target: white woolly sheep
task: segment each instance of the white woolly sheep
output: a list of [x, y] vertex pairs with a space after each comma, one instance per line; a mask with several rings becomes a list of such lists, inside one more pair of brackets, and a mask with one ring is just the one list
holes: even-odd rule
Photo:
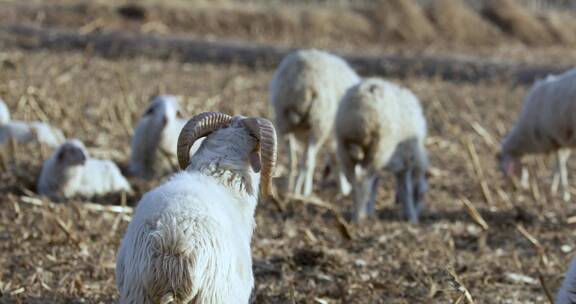
[[[564, 200], [570, 200], [566, 163], [570, 154], [569, 148], [576, 146], [576, 121], [572, 115], [576, 109], [576, 68], [559, 75], [552, 75], [535, 83], [529, 91], [524, 100], [523, 108], [515, 125], [508, 135], [503, 140], [499, 156], [500, 168], [506, 176], [518, 175], [521, 169], [521, 157], [528, 154], [534, 154], [556, 152], [557, 156], [557, 169], [555, 177], [559, 176]], [[553, 191], [557, 188], [553, 185]]]
[[[128, 171], [130, 175], [136, 176], [144, 179], [148, 179], [168, 173], [173, 172], [173, 165], [176, 159], [176, 147], [178, 135], [185, 124], [186, 120], [182, 119], [183, 115], [178, 99], [174, 96], [166, 95], [162, 95], [152, 99], [151, 103], [140, 120], [135, 130], [131, 146], [131, 156]], [[191, 154], [195, 151], [199, 145], [199, 143], [192, 149]]]
[[557, 294], [556, 300], [555, 304], [571, 304], [576, 303], [576, 257], [571, 262], [571, 263], [560, 288]]
[[423, 207], [425, 194], [427, 190], [426, 171], [429, 163], [424, 145], [426, 133], [426, 122], [419, 101], [415, 95], [406, 89], [377, 78], [369, 78], [350, 88], [340, 104], [336, 120], [336, 130], [338, 146], [338, 158], [345, 173], [352, 186], [355, 205], [353, 219], [360, 220], [372, 214], [374, 209], [379, 170], [385, 168], [394, 173], [397, 182], [396, 191], [396, 202], [403, 204], [404, 216], [414, 223], [418, 222], [419, 211]]
[[[192, 118], [183, 129], [178, 139], [178, 155], [179, 165], [184, 171], [174, 175], [167, 182], [143, 196], [136, 209], [120, 247], [117, 258], [116, 281], [120, 294], [120, 303], [248, 303], [254, 283], [250, 245], [252, 233], [255, 226], [254, 215], [259, 190], [264, 195], [269, 195], [272, 172], [276, 159], [276, 137], [273, 125], [267, 120], [260, 118], [233, 117], [220, 113], [203, 113]], [[190, 157], [189, 149], [201, 136], [206, 138], [197, 152]]]
[[35, 140], [51, 147], [55, 147], [64, 142], [65, 138], [62, 131], [42, 122], [28, 122], [11, 120], [10, 113], [8, 108], [4, 101], [0, 99], [0, 144], [6, 143], [14, 139], [18, 143], [27, 143]]
[[[309, 196], [313, 189], [313, 178], [317, 154], [320, 148], [332, 134], [336, 112], [340, 101], [346, 90], [361, 79], [355, 72], [344, 60], [332, 54], [313, 49], [297, 51], [288, 55], [283, 59], [273, 77], [270, 87], [270, 100], [275, 112], [275, 123], [282, 137], [288, 140], [289, 160], [289, 192]], [[300, 143], [307, 145], [296, 175], [297, 150]], [[339, 179], [341, 189], [345, 193], [349, 192], [349, 186], [342, 174]]]
[[76, 139], [71, 139], [59, 146], [45, 162], [40, 175], [37, 188], [39, 194], [47, 196], [54, 200], [59, 200], [76, 196], [91, 197], [97, 195], [103, 195], [108, 193], [125, 191], [130, 193], [132, 190], [128, 182], [122, 175], [116, 164], [111, 161], [94, 159], [90, 158], [87, 150], [82, 142]]

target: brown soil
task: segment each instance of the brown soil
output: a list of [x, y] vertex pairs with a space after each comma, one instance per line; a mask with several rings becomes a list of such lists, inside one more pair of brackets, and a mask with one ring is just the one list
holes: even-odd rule
[[[402, 221], [393, 202], [392, 180], [386, 173], [379, 190], [376, 218], [350, 228], [351, 239], [335, 215], [349, 213], [351, 202], [337, 193], [335, 180], [317, 178], [317, 193], [331, 208], [294, 201], [284, 201], [282, 211], [269, 201], [260, 203], [256, 214], [257, 226], [253, 241], [255, 279], [254, 303], [453, 303], [461, 294], [447, 270], [453, 271], [477, 303], [530, 302], [545, 303], [545, 295], [537, 279], [540, 274], [550, 290], [555, 291], [576, 245], [567, 217], [576, 214], [576, 207], [549, 193], [550, 173], [545, 157], [527, 162], [533, 181], [532, 190], [515, 190], [501, 178], [494, 160], [498, 141], [512, 125], [526, 89], [505, 83], [458, 84], [430, 79], [411, 78], [401, 81], [421, 97], [429, 125], [428, 147], [433, 167], [427, 207], [421, 225], [411, 225]], [[234, 114], [271, 116], [266, 94], [272, 71], [247, 69], [239, 66], [219, 66], [156, 61], [141, 58], [113, 61], [97, 58], [89, 54], [34, 52], [6, 49], [0, 56], [0, 98], [6, 100], [16, 119], [45, 119], [64, 130], [67, 136], [82, 138], [95, 156], [111, 158], [125, 168], [128, 160], [130, 132], [150, 96], [160, 91], [181, 95], [189, 114], [213, 110]], [[117, 300], [114, 278], [115, 254], [129, 218], [118, 214], [91, 210], [82, 198], [58, 205], [35, 206], [34, 184], [43, 160], [50, 152], [31, 145], [1, 149], [0, 159], [0, 303], [111, 303]], [[460, 202], [468, 199], [480, 211], [490, 228], [485, 232], [473, 222]], [[543, 244], [546, 263], [515, 226], [521, 225]], [[144, 192], [158, 184], [160, 180], [149, 183], [135, 183], [136, 193], [127, 197], [127, 205], [134, 205]], [[104, 206], [121, 204], [122, 196], [113, 195], [91, 201]], [[489, 204], [480, 186], [477, 169], [482, 171], [491, 200]], [[280, 163], [285, 166], [287, 157], [281, 148]], [[528, 276], [526, 282], [516, 279], [515, 274]], [[476, 168], [473, 155], [480, 166]]]

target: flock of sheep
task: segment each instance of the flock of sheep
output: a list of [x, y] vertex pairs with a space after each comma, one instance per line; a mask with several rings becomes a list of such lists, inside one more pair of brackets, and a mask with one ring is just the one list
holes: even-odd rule
[[[418, 98], [407, 89], [379, 78], [362, 78], [340, 57], [318, 50], [300, 50], [287, 55], [279, 66], [270, 84], [270, 101], [275, 113], [274, 124], [264, 118], [235, 116], [214, 112], [201, 113], [188, 120], [184, 119], [178, 100], [171, 96], [156, 96], [145, 111], [134, 132], [128, 175], [151, 180], [174, 172], [175, 161], [182, 171], [174, 174], [158, 187], [147, 193], [140, 200], [118, 251], [116, 277], [121, 303], [248, 303], [254, 284], [250, 243], [255, 225], [254, 214], [258, 198], [271, 196], [275, 189], [272, 182], [277, 155], [277, 135], [286, 144], [289, 161], [287, 194], [310, 196], [314, 191], [313, 180], [318, 154], [325, 146], [337, 165], [336, 173], [341, 194], [351, 195], [354, 205], [352, 220], [360, 221], [374, 214], [380, 171], [384, 169], [393, 173], [396, 180], [396, 202], [401, 205], [404, 217], [412, 223], [418, 222], [428, 187], [426, 176], [429, 163], [424, 143], [427, 131], [426, 120]], [[576, 145], [576, 73], [575, 69], [537, 82], [528, 93], [518, 122], [503, 141], [499, 159], [502, 172], [509, 177], [518, 175], [521, 168], [520, 158], [525, 154], [558, 152], [558, 174], [565, 200], [569, 199], [566, 163], [569, 153], [567, 149]], [[112, 161], [92, 159], [79, 139], [66, 140], [60, 131], [44, 123], [12, 121], [7, 106], [0, 100], [0, 145], [12, 141], [23, 143], [35, 140], [54, 148], [53, 154], [45, 161], [38, 181], [37, 192], [55, 201], [77, 196], [89, 197], [113, 192], [132, 191], [129, 183]], [[558, 303], [576, 303], [576, 262], [573, 262], [557, 298]]]

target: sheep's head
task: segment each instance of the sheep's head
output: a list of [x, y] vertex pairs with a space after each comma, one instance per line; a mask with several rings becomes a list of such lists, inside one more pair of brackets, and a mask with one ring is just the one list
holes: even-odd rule
[[0, 124], [7, 124], [10, 120], [10, 113], [8, 108], [4, 101], [1, 98], [0, 100]]
[[72, 139], [67, 141], [58, 147], [57, 151], [55, 153], [57, 162], [62, 165], [67, 166], [75, 166], [82, 165], [87, 161], [88, 155], [85, 147], [82, 142], [76, 139]]
[[181, 108], [177, 97], [169, 95], [160, 95], [152, 98], [149, 106], [145, 112], [143, 116], [151, 116], [158, 117], [162, 119], [162, 124], [165, 125], [169, 122], [177, 118], [184, 119], [184, 113]]
[[508, 178], [517, 178], [521, 176], [522, 170], [522, 166], [521, 161], [519, 156], [515, 156], [509, 153], [501, 152], [497, 154], [497, 158], [499, 165], [500, 169], [504, 175]]
[[223, 128], [232, 127], [242, 127], [254, 138], [256, 143], [250, 152], [249, 157], [249, 161], [254, 172], [261, 172], [261, 193], [265, 196], [271, 195], [271, 182], [274, 166], [275, 168], [277, 153], [277, 144], [276, 133], [273, 124], [269, 121], [263, 118], [251, 117], [246, 118], [237, 116], [233, 117], [222, 113], [210, 112], [206, 112], [195, 116], [189, 120], [182, 130], [179, 136], [177, 154], [180, 167], [184, 169], [190, 164], [190, 156], [189, 152], [194, 142], [200, 138], [205, 137]]

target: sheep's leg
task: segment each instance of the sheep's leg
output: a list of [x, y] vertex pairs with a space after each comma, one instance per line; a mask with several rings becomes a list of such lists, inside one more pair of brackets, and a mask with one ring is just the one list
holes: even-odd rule
[[571, 195], [569, 189], [568, 177], [567, 168], [567, 162], [570, 156], [571, 151], [567, 149], [562, 149], [557, 152], [558, 161], [557, 166], [558, 166], [557, 170], [558, 170], [560, 177], [560, 185], [562, 189], [563, 195], [563, 200], [567, 202], [571, 200]]
[[340, 161], [339, 162], [337, 158], [336, 160], [337, 162], [338, 178], [337, 178], [340, 191], [344, 196], [348, 196], [351, 193], [352, 189], [351, 185], [345, 174], [343, 166]]
[[424, 172], [420, 173], [419, 173], [417, 178], [415, 179], [414, 184], [414, 201], [416, 205], [417, 212], [420, 213], [425, 206], [425, 196], [428, 190], [428, 183]]
[[375, 177], [371, 177], [371, 185], [367, 186], [371, 186], [370, 191], [370, 197], [367, 206], [367, 213], [370, 217], [374, 214], [375, 208], [376, 195], [377, 191], [378, 181], [379, 180], [377, 176], [373, 176]]
[[404, 217], [414, 224], [418, 224], [418, 211], [414, 202], [414, 193], [412, 177], [412, 172], [410, 170], [397, 173], [397, 183], [396, 196], [397, 200], [403, 204], [403, 211]]
[[305, 196], [309, 196], [312, 193], [313, 179], [317, 153], [317, 144], [313, 136], [310, 136], [305, 152], [300, 165], [300, 169], [296, 183], [296, 194], [300, 194]]
[[295, 181], [297, 173], [297, 146], [298, 144], [294, 135], [295, 134], [289, 134], [287, 137], [287, 143], [289, 162], [288, 188], [288, 193], [294, 193], [295, 191], [294, 184], [295, 186]]
[[355, 204], [355, 207], [353, 215], [353, 220], [357, 222], [363, 220], [369, 216], [370, 206], [374, 204], [375, 197], [375, 193], [376, 175], [372, 174], [368, 175], [364, 174], [363, 169], [360, 165], [356, 165], [355, 170], [355, 183], [353, 191]]

